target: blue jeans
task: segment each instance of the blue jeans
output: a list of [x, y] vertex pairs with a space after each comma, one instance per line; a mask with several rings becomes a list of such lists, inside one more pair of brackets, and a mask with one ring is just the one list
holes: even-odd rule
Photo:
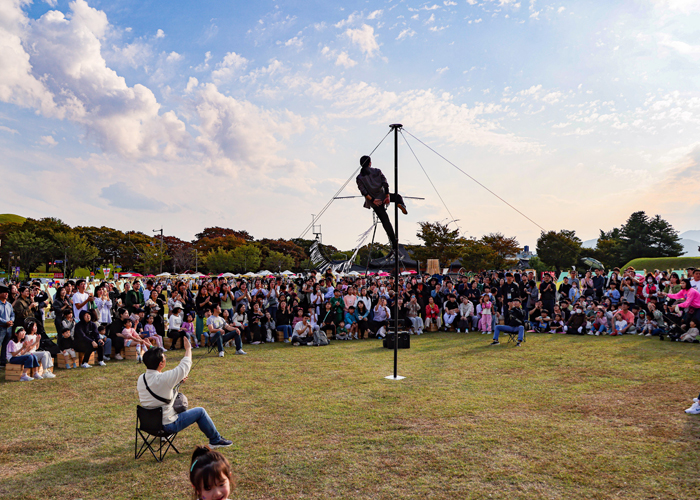
[[106, 337], [102, 339], [104, 342], [104, 355], [105, 357], [109, 357], [111, 356], [112, 348], [112, 340], [108, 337]]
[[498, 340], [500, 332], [515, 333], [517, 330], [518, 334], [518, 342], [522, 342], [524, 338], [524, 327], [522, 326], [517, 327], [513, 327], [505, 325], [499, 325], [495, 327], [494, 332], [493, 340]]
[[286, 340], [290, 338], [292, 334], [292, 327], [289, 325], [281, 325], [276, 328], [278, 331], [282, 331], [284, 334], [284, 339]]
[[39, 363], [36, 357], [31, 354], [26, 354], [28, 355], [15, 356], [10, 359], [8, 363], [22, 365], [26, 368], [35, 368], [39, 367]]
[[201, 431], [208, 437], [210, 445], [218, 442], [221, 438], [214, 424], [205, 409], [201, 407], [197, 407], [178, 414], [177, 421], [164, 425], [165, 432], [174, 433], [179, 432], [193, 424], [197, 423]]
[[222, 337], [220, 333], [214, 333], [211, 339], [211, 343], [217, 343], [219, 353], [220, 352], [224, 351], [224, 343], [229, 341], [229, 340], [233, 339], [237, 350], [242, 350], [242, 343], [241, 338], [239, 333], [233, 331], [227, 333]]
[[5, 366], [6, 362], [6, 347], [11, 337], [12, 331], [12, 327], [0, 327], [0, 346], [2, 346], [0, 353], [0, 366]]

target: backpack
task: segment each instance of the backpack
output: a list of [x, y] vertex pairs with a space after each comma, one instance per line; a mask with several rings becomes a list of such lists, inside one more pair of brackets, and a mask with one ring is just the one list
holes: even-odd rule
[[317, 337], [317, 345], [320, 346], [324, 346], [329, 345], [329, 341], [326, 334], [323, 330], [321, 330], [316, 333]]

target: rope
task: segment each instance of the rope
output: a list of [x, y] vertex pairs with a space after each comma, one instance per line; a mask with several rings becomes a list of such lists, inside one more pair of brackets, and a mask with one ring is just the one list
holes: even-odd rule
[[429, 176], [427, 172], [422, 165], [420, 161], [412, 148], [406, 139], [402, 130], [401, 133], [402, 137], [407, 145], [414, 156], [420, 167], [426, 176], [431, 185], [445, 208], [449, 214], [452, 222], [454, 222], [458, 229], [461, 229], [457, 223], [455, 218], [448, 207]]
[[[362, 167], [358, 167], [348, 179], [341, 187], [333, 196], [323, 208], [319, 213], [317, 217], [306, 227], [299, 237], [301, 239], [311, 230], [313, 226], [321, 217], [330, 206], [338, 195], [342, 192], [347, 185], [356, 175], [361, 168]], [[368, 156], [372, 155], [384, 141], [389, 134], [393, 131], [390, 129], [380, 142], [377, 145]]]
[[546, 231], [543, 227], [526, 215], [490, 189], [466, 172], [422, 141], [404, 128], [403, 130], [408, 134], [444, 160], [463, 174], [487, 191], [525, 218], [541, 229], [542, 231]]

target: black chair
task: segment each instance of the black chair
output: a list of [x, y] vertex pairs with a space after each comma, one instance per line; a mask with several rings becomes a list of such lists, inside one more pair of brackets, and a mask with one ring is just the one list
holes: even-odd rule
[[[157, 462], [162, 462], [166, 454], [171, 447], [175, 452], [179, 454], [179, 452], [173, 443], [178, 433], [169, 434], [164, 430], [162, 422], [162, 407], [151, 409], [146, 409], [137, 404], [137, 414], [135, 444], [135, 459], [140, 458], [148, 449], [152, 454]], [[156, 440], [161, 444], [157, 449], [158, 453], [157, 455], [153, 445]], [[139, 435], [144, 443], [139, 447]]]
[[[513, 332], [511, 331], [507, 331], [509, 337], [507, 343], [515, 342], [516, 344], [518, 341], [518, 331]], [[526, 334], [527, 330], [526, 329], [523, 335], [523, 341], [521, 342], [525, 342], [526, 338]]]

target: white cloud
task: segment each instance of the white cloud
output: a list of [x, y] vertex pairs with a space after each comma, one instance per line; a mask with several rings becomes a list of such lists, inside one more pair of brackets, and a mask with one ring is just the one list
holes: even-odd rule
[[53, 136], [49, 135], [47, 136], [41, 136], [40, 141], [40, 143], [47, 146], [52, 147], [58, 144], [58, 143], [54, 138]]
[[446, 66], [442, 68], [439, 68], [435, 71], [440, 75], [441, 75], [450, 69], [448, 68], [450, 67]]
[[665, 33], [658, 33], [657, 36], [658, 43], [663, 46], [670, 48], [676, 51], [680, 54], [688, 56], [696, 56], [700, 55], [700, 45], [692, 45], [682, 41], [675, 39], [670, 35]]
[[375, 52], [379, 52], [379, 46], [376, 40], [373, 28], [367, 24], [363, 24], [361, 28], [355, 29], [347, 29], [344, 34], [355, 44], [359, 47], [361, 51], [369, 57], [374, 56]]
[[20, 133], [16, 130], [6, 126], [1, 126], [0, 124], [0, 131], [3, 131], [15, 135], [13, 134], [18, 134]]
[[197, 87], [199, 83], [196, 77], [190, 77], [186, 86], [185, 91], [186, 93], [190, 93], [193, 89]]
[[432, 32], [438, 32], [446, 29], [450, 26], [448, 25], [444, 26], [437, 27], [439, 26], [433, 26], [430, 28], [428, 29]]
[[347, 19], [342, 20], [335, 24], [334, 23], [334, 27], [339, 28], [341, 28], [347, 25], [349, 25], [354, 24], [354, 23], [362, 18], [362, 14], [357, 12], [353, 12], [353, 13], [349, 15]]
[[184, 57], [180, 54], [174, 51], [173, 51], [166, 57], [166, 61], [170, 63], [176, 62], [182, 60]]
[[164, 38], [165, 36], [165, 34], [163, 30], [162, 29], [158, 29], [156, 34], [155, 37], [159, 39], [160, 38]]
[[405, 38], [412, 37], [416, 34], [416, 32], [409, 28], [405, 28], [407, 29], [402, 30], [397, 37], [396, 40], [401, 40]]
[[358, 63], [357, 62], [351, 59], [347, 53], [347, 52], [342, 51], [338, 56], [336, 60], [335, 64], [340, 66], [341, 65], [346, 68], [349, 68], [354, 66]]
[[295, 47], [300, 48], [303, 46], [303, 42], [299, 37], [295, 36], [284, 43], [284, 45], [288, 47], [291, 46]]
[[280, 139], [287, 139], [293, 134], [304, 132], [305, 127], [301, 118], [286, 110], [279, 112], [265, 111], [247, 101], [243, 101], [221, 94], [213, 84], [204, 84], [199, 88], [194, 105], [199, 124], [195, 127], [200, 135], [194, 140], [203, 154], [202, 160], [207, 168], [214, 173], [225, 173], [235, 175], [239, 170], [246, 169], [266, 170], [283, 168], [291, 171], [300, 166], [300, 161], [289, 161], [277, 155], [284, 147]]
[[205, 71], [209, 68], [208, 62], [211, 60], [212, 56], [210, 51], [205, 52], [205, 57], [204, 62], [194, 68], [194, 70], [198, 72]]
[[562, 6], [557, 9], [557, 12], [561, 14], [561, 13], [565, 11], [565, 7]]
[[[45, 97], [53, 106], [36, 101], [30, 105], [50, 117], [67, 118], [83, 126], [88, 138], [96, 142], [104, 150], [132, 158], [160, 155], [174, 155], [186, 145], [187, 137], [184, 125], [171, 110], [160, 115], [160, 106], [151, 90], [140, 84], [129, 87], [123, 78], [107, 66], [101, 53], [103, 41], [109, 28], [105, 13], [88, 6], [85, 0], [76, 0], [70, 4], [69, 16], [57, 11], [49, 11], [35, 21], [26, 21], [26, 30], [23, 34], [32, 46], [31, 62], [25, 55], [25, 61], [30, 62], [32, 77], [26, 83], [29, 89], [36, 74], [41, 76]], [[26, 91], [13, 91], [5, 100], [12, 101], [26, 95]]]
[[456, 6], [457, 4], [456, 2], [449, 0], [444, 0], [443, 3], [446, 6]]
[[376, 11], [371, 12], [367, 17], [368, 20], [372, 20], [381, 17], [383, 10], [374, 10]]
[[654, 5], [663, 10], [676, 11], [683, 13], [688, 13], [700, 11], [700, 3], [695, 0], [651, 0]]
[[221, 62], [217, 63], [216, 70], [212, 71], [212, 79], [217, 85], [232, 78], [238, 70], [244, 69], [248, 65], [248, 60], [244, 57], [234, 52], [228, 52]]

